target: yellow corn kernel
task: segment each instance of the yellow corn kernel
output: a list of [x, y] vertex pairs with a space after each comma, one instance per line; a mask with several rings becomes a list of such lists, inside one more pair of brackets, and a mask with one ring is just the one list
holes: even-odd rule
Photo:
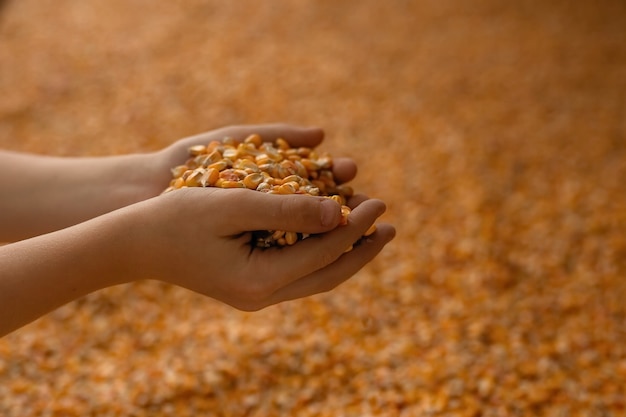
[[228, 146], [237, 146], [239, 142], [235, 138], [231, 137], [225, 137], [222, 141], [223, 145]]
[[223, 151], [222, 155], [224, 158], [233, 160], [237, 159], [237, 158], [239, 154], [238, 150], [234, 148], [228, 148]]
[[173, 188], [177, 189], [182, 188], [185, 184], [185, 180], [181, 177], [180, 177], [176, 179], [172, 185]]
[[215, 140], [212, 140], [206, 147], [206, 153], [210, 153], [217, 149], [221, 148], [223, 145], [223, 143], [219, 141]]
[[263, 142], [261, 136], [257, 134], [250, 134], [244, 141], [244, 143], [251, 144], [252, 144], [257, 147], [257, 148], [261, 146]]
[[199, 155], [205, 153], [206, 149], [207, 148], [203, 145], [194, 145], [196, 146], [191, 146], [188, 150], [190, 155], [194, 156]]
[[255, 190], [262, 183], [264, 179], [263, 175], [259, 173], [253, 173], [248, 175], [243, 179], [243, 183], [245, 186], [247, 188]]
[[277, 240], [284, 237], [286, 232], [285, 231], [277, 230], [273, 232], [270, 239]]
[[228, 163], [226, 161], [222, 160], [220, 160], [208, 166], [207, 168], [212, 169], [210, 168], [216, 169], [219, 171], [221, 171], [227, 168], [228, 167]]
[[341, 207], [341, 212], [342, 218], [340, 222], [340, 225], [347, 225], [348, 221], [349, 214], [351, 213], [351, 209], [347, 206], [345, 206], [345, 205]]
[[188, 170], [188, 167], [185, 165], [180, 165], [171, 169], [172, 175], [175, 178], [181, 177], [182, 176], [184, 172]]
[[203, 174], [203, 170], [196, 170], [186, 177], [185, 181], [185, 185], [189, 187], [197, 187], [201, 185], [201, 179]]
[[292, 245], [296, 243], [298, 239], [298, 236], [296, 232], [286, 232], [285, 235], [285, 240], [287, 245]]
[[297, 189], [294, 185], [294, 183], [297, 187], [297, 183], [291, 182], [290, 183], [286, 183], [278, 186], [276, 190], [277, 195], [278, 194], [294, 194], [297, 190]]
[[245, 188], [245, 186], [242, 181], [237, 181], [220, 179], [217, 181], [221, 184], [219, 186], [222, 188]]
[[266, 192], [270, 192], [272, 189], [272, 185], [266, 182], [263, 182], [259, 184], [256, 189], [257, 191]]
[[214, 186], [219, 177], [219, 172], [217, 169], [213, 168], [208, 168], [204, 173], [200, 181], [200, 182], [203, 187]]
[[345, 205], [346, 203], [346, 202], [345, 198], [338, 194], [328, 197], [336, 202], [341, 205]]
[[288, 142], [284, 139], [283, 138], [279, 138], [275, 140], [275, 144], [278, 149], [282, 150], [286, 150], [290, 148], [290, 146]]
[[309, 159], [304, 158], [300, 160], [300, 162], [304, 167], [307, 171], [317, 171], [321, 168], [320, 167], [318, 163], [314, 161]]

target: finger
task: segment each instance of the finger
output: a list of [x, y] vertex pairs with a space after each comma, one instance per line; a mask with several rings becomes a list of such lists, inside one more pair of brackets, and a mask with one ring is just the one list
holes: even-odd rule
[[362, 237], [367, 230], [386, 209], [383, 201], [372, 199], [364, 202], [353, 210], [348, 218], [348, 224], [334, 229], [322, 235], [312, 236], [290, 247], [286, 247], [275, 250], [255, 251], [251, 255], [267, 269], [267, 275], [272, 281], [273, 288], [277, 289], [297, 279], [323, 268], [337, 260], [349, 247]]
[[351, 251], [342, 255], [338, 260], [329, 265], [291, 283], [279, 289], [271, 295], [267, 301], [267, 306], [289, 300], [297, 299], [332, 290], [350, 278], [374, 258], [395, 236], [395, 228], [388, 224], [379, 224], [376, 232], [362, 240], [360, 244]]
[[269, 194], [245, 189], [232, 189], [228, 190], [216, 189], [210, 196], [212, 206], [224, 211], [220, 216], [222, 220], [219, 226], [225, 235], [229, 235], [258, 230], [279, 230], [313, 234], [325, 232], [334, 228], [338, 225], [341, 219], [341, 206], [333, 200], [327, 198], [296, 194], [288, 195]]
[[356, 176], [357, 172], [357, 166], [355, 162], [350, 158], [338, 157], [334, 158], [333, 165], [333, 172], [335, 179], [337, 183], [343, 183], [351, 181]]

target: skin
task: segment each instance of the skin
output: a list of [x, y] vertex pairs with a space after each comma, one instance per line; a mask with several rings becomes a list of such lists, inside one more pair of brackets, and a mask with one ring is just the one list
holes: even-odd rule
[[[0, 247], [0, 335], [7, 334], [68, 302], [100, 289], [141, 279], [155, 279], [181, 286], [221, 301], [241, 310], [254, 311], [274, 304], [331, 290], [349, 278], [376, 256], [395, 235], [395, 229], [389, 224], [378, 224], [376, 232], [365, 239], [359, 239], [385, 210], [384, 202], [359, 195], [348, 201], [353, 210], [346, 226], [337, 227], [341, 217], [339, 205], [328, 199], [296, 195], [271, 195], [244, 189], [188, 188], [160, 195], [170, 179], [169, 168], [185, 162], [189, 146], [230, 137], [242, 139], [252, 133], [258, 133], [267, 141], [281, 136], [293, 146], [316, 147], [323, 139], [323, 132], [316, 128], [305, 128], [281, 124], [224, 128], [180, 140], [163, 150], [151, 153], [95, 158], [64, 158], [0, 152], [0, 241], [15, 242]], [[292, 247], [261, 249], [250, 246], [251, 230], [287, 230], [315, 234]], [[338, 182], [350, 181], [357, 173], [353, 160], [336, 158], [334, 170]], [[358, 241], [353, 250], [345, 254], [345, 248]]]

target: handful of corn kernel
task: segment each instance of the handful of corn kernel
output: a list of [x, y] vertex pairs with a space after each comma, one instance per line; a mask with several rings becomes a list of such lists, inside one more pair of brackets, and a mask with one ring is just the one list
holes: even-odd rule
[[[184, 165], [177, 166], [172, 169], [173, 178], [164, 193], [186, 187], [245, 188], [271, 194], [298, 194], [327, 197], [336, 201], [341, 205], [342, 219], [339, 225], [345, 225], [351, 210], [347, 205], [347, 201], [353, 194], [353, 189], [349, 186], [336, 183], [332, 171], [333, 159], [327, 154], [320, 154], [310, 148], [304, 147], [292, 148], [286, 140], [279, 138], [272, 142], [264, 142], [258, 134], [252, 134], [242, 141], [227, 137], [222, 141], [213, 141], [206, 145], [197, 145], [189, 148], [190, 157]], [[253, 242], [257, 247], [266, 247], [293, 245], [298, 241], [307, 238], [307, 234], [290, 231], [274, 230], [254, 231]], [[376, 230], [373, 225], [364, 236], [368, 236]]]

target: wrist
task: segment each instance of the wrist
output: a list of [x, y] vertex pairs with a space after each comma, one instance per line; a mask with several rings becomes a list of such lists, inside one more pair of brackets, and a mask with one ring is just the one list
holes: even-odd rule
[[113, 246], [106, 248], [110, 257], [115, 262], [109, 276], [113, 279], [112, 285], [126, 283], [144, 279], [159, 279], [164, 272], [159, 266], [164, 256], [160, 252], [163, 245], [163, 238], [158, 235], [159, 211], [152, 209], [157, 198], [152, 198], [127, 206], [103, 216], [111, 224], [108, 228]]
[[163, 170], [158, 162], [157, 154], [130, 154], [104, 158], [94, 163], [102, 162], [102, 166], [96, 166], [95, 171], [102, 178], [99, 180], [93, 179], [96, 184], [100, 184], [113, 198], [114, 209], [119, 208], [159, 195], [166, 187], [171, 175], [168, 169]]

